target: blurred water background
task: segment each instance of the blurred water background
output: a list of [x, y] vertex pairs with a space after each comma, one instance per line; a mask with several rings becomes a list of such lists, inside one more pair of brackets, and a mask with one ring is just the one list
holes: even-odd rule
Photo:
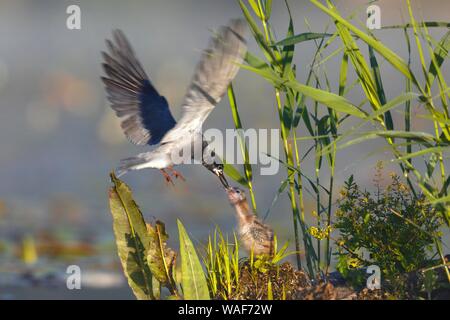
[[[121, 274], [112, 233], [111, 218], [108, 210], [107, 191], [110, 184], [108, 175], [121, 159], [143, 151], [125, 140], [117, 120], [108, 105], [101, 81], [101, 51], [105, 49], [104, 40], [114, 28], [121, 28], [128, 36], [153, 83], [168, 100], [175, 118], [179, 118], [181, 101], [200, 53], [205, 47], [212, 30], [242, 14], [236, 1], [213, 0], [89, 1], [48, 1], [0, 0], [0, 240], [0, 299], [29, 298], [132, 298]], [[234, 226], [233, 212], [216, 179], [198, 165], [180, 168], [188, 182], [178, 182], [175, 187], [167, 187], [159, 172], [150, 170], [129, 173], [124, 179], [134, 190], [136, 199], [147, 219], [159, 218], [165, 222], [171, 237], [168, 244], [177, 247], [176, 218], [180, 218], [196, 243], [201, 243], [217, 224], [225, 232], [232, 233]], [[234, 84], [244, 128], [276, 128], [278, 123], [273, 92], [269, 85], [249, 72], [241, 71]], [[361, 185], [371, 188], [373, 168], [378, 160], [389, 160], [391, 155], [380, 149], [385, 143], [380, 140], [357, 145], [338, 154], [336, 180], [338, 188], [352, 173]], [[330, 20], [306, 1], [290, 0], [297, 33], [308, 31], [305, 25], [306, 18], [314, 32], [322, 32]], [[285, 174], [281, 167], [278, 176], [255, 176], [255, 191], [259, 212], [266, 213]], [[282, 240], [292, 241], [291, 213], [287, 195], [282, 195], [273, 208], [268, 218]], [[450, 2], [433, 0], [414, 2], [418, 20], [450, 21]], [[382, 25], [402, 24], [408, 16], [404, 0], [385, 0], [376, 2], [381, 7]], [[225, 97], [206, 122], [205, 128], [233, 128], [228, 101]], [[404, 90], [404, 80], [385, 63], [381, 63], [384, 85], [390, 100]], [[80, 265], [87, 279], [82, 290], [68, 291], [65, 287], [65, 270], [70, 263]], [[305, 80], [307, 67], [313, 56], [316, 47], [311, 42], [300, 45], [295, 55], [299, 79]], [[381, 31], [375, 34], [401, 56], [407, 57], [402, 31]], [[282, 39], [287, 29], [288, 17], [283, 0], [274, 2], [272, 22], [278, 32], [277, 38]], [[66, 7], [77, 3], [81, 8], [82, 30], [66, 29]], [[361, 6], [356, 18], [365, 23], [365, 1], [337, 1], [340, 10], [347, 15]], [[340, 55], [327, 62], [331, 84], [337, 93]], [[313, 176], [314, 161], [306, 161], [303, 166], [305, 174]], [[361, 100], [361, 93], [356, 92], [348, 96], [355, 104]], [[397, 167], [386, 162], [386, 172], [397, 171]], [[249, 48], [260, 55], [255, 43], [250, 41]], [[311, 212], [315, 204], [307, 202], [307, 212]], [[422, 121], [415, 117], [414, 124], [419, 129]], [[432, 30], [432, 34], [438, 36], [443, 30]], [[394, 114], [395, 119], [402, 121], [402, 114]]]

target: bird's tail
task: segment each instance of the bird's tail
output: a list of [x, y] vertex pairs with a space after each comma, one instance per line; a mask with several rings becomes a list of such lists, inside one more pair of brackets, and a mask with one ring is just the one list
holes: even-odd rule
[[127, 173], [127, 172], [131, 170], [135, 170], [139, 169], [140, 165], [141, 165], [147, 162], [148, 160], [145, 153], [141, 153], [143, 154], [137, 154], [139, 155], [133, 157], [122, 159], [119, 166], [116, 170], [116, 173], [117, 177], [120, 177]]

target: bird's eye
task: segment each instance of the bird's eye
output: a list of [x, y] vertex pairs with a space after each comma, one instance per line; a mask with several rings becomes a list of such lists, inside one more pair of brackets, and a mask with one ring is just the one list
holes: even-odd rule
[[236, 190], [236, 193], [239, 194], [241, 193], [240, 190]]

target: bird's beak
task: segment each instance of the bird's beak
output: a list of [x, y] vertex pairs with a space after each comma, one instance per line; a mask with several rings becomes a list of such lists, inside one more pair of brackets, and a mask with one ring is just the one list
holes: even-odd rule
[[220, 181], [224, 187], [225, 189], [229, 189], [230, 187], [230, 186], [226, 179], [224, 174], [222, 173], [221, 173], [217, 174], [217, 175]]

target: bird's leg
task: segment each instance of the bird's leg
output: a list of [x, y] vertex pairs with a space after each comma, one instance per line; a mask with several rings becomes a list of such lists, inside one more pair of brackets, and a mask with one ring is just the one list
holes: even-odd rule
[[174, 185], [174, 184], [171, 177], [170, 176], [164, 169], [160, 169], [160, 171], [164, 177], [166, 181], [167, 184], [171, 184]]
[[181, 173], [177, 171], [171, 166], [167, 167], [167, 168], [177, 180], [179, 177], [181, 180], [186, 181], [186, 180]]

